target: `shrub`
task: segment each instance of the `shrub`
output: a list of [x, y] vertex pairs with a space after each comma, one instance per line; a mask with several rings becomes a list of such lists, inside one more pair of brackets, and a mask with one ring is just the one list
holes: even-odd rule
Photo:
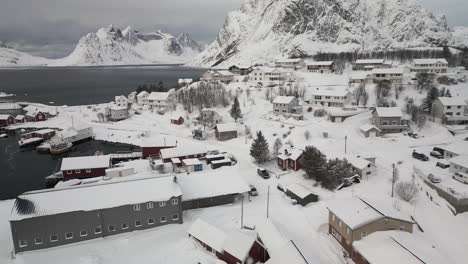
[[307, 113], [308, 111], [309, 113], [313, 111], [313, 108], [312, 107], [308, 107], [307, 109]]

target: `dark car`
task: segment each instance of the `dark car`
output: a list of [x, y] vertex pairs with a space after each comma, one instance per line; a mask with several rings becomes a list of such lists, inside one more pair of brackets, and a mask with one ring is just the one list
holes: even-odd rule
[[450, 166], [450, 165], [443, 162], [437, 162], [436, 165], [437, 166], [443, 169], [449, 168]]
[[252, 185], [249, 185], [250, 190], [249, 193], [251, 196], [258, 196], [258, 192], [256, 188]]
[[428, 161], [429, 159], [425, 154], [416, 152], [417, 151], [413, 151], [412, 156], [413, 158], [423, 161]]
[[430, 174], [429, 173], [428, 178], [432, 183], [440, 183], [441, 181], [441, 179], [437, 177], [432, 174]]
[[438, 159], [442, 159], [443, 157], [443, 156], [440, 152], [436, 151], [431, 151], [430, 154], [430, 156], [434, 157]]
[[286, 191], [285, 187], [281, 184], [280, 183], [277, 185], [277, 189], [283, 192], [287, 192]]
[[445, 152], [444, 149], [438, 147], [434, 147], [433, 150], [434, 151], [436, 151], [443, 155], [444, 155]]
[[420, 136], [419, 135], [415, 133], [409, 132], [408, 135], [409, 136], [416, 139], [420, 138]]
[[265, 179], [269, 179], [270, 177], [270, 176], [267, 170], [262, 168], [258, 168], [257, 170], [257, 174], [263, 178]]

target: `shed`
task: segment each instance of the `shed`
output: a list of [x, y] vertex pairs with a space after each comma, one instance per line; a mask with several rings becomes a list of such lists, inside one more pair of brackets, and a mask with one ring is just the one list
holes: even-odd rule
[[181, 116], [175, 116], [171, 118], [171, 124], [180, 125], [182, 125], [184, 122], [184, 118]]
[[186, 159], [182, 160], [183, 167], [184, 166], [187, 170], [189, 172], [194, 172], [201, 171], [203, 170], [203, 166], [200, 160], [196, 158], [192, 158], [190, 159]]
[[311, 192], [308, 188], [301, 184], [297, 183], [289, 185], [286, 188], [286, 195], [287, 195], [292, 199], [296, 200], [299, 205], [305, 206], [310, 203], [313, 202], [317, 202], [318, 200], [318, 195], [315, 194]]
[[224, 166], [232, 166], [232, 161], [230, 159], [224, 158], [226, 159], [219, 160], [215, 160], [211, 161], [211, 167], [212, 169], [216, 169]]
[[218, 160], [223, 160], [225, 159], [225, 155], [223, 154], [218, 154], [216, 155], [207, 155], [206, 158], [206, 163], [209, 164], [213, 161]]
[[363, 133], [366, 138], [373, 138], [381, 135], [381, 130], [375, 126], [370, 124], [366, 124], [362, 126], [361, 125], [360, 129]]
[[215, 134], [217, 139], [222, 141], [225, 140], [233, 139], [238, 137], [237, 128], [235, 123], [228, 123], [226, 124], [217, 124], [215, 127]]

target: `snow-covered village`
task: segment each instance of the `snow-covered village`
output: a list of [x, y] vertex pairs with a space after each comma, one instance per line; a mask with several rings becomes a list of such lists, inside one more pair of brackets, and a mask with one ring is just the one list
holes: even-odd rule
[[[455, 30], [414, 0], [398, 4], [398, 0], [360, 1], [296, 1], [244, 0], [241, 8], [230, 12], [213, 43], [205, 46], [197, 43], [186, 32], [174, 38], [170, 33], [142, 33], [129, 27], [123, 30], [111, 24], [83, 37], [70, 55], [62, 59], [39, 58], [5, 45], [0, 46], [0, 77], [10, 88], [0, 84], [0, 155], [0, 264], [37, 263], [104, 264], [111, 263], [244, 264], [307, 264], [326, 263], [349, 264], [413, 264], [466, 263], [468, 258], [468, 73], [468, 30], [459, 26]], [[299, 28], [297, 20], [311, 21], [318, 18], [331, 18], [339, 33], [327, 31], [323, 21], [316, 21], [315, 29]], [[351, 26], [357, 16], [366, 17], [371, 30]], [[412, 20], [420, 29], [407, 29]], [[382, 18], [380, 28], [372, 23]], [[414, 14], [403, 12], [410, 7]], [[322, 34], [330, 34], [329, 41]]]

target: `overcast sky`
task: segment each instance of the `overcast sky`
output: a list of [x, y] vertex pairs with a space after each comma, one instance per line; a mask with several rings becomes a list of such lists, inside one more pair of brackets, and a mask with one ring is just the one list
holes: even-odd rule
[[[135, 29], [147, 32], [156, 30], [160, 28], [170, 33], [177, 34], [185, 31], [190, 33], [194, 39], [204, 44], [210, 43], [216, 36], [217, 31], [224, 21], [228, 11], [236, 9], [240, 6], [242, 0], [0, 0], [0, 39], [19, 50], [46, 57], [53, 58], [63, 57], [70, 53], [81, 36], [89, 32], [95, 32], [98, 28], [112, 23], [122, 28], [130, 25]], [[468, 17], [465, 13], [468, 9], [468, 0], [421, 0], [425, 6], [431, 9], [437, 14], [446, 13], [450, 26], [464, 25], [468, 27]]]

